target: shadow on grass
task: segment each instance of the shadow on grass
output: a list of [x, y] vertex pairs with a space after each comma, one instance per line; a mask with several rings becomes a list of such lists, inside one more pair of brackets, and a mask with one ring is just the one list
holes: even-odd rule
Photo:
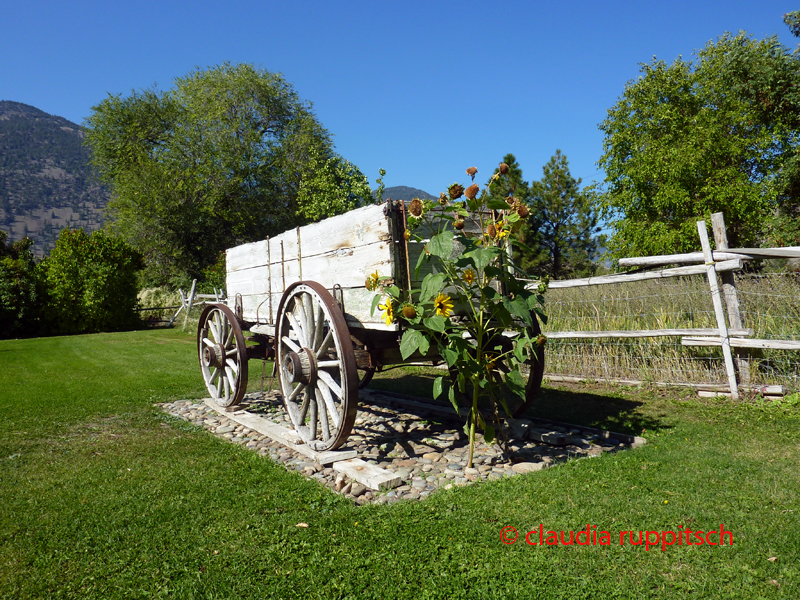
[[576, 386], [569, 388], [543, 388], [538, 399], [526, 416], [533, 418], [540, 418], [588, 426], [631, 435], [641, 435], [647, 431], [657, 431], [671, 428], [673, 424], [665, 420], [665, 415], [653, 415], [647, 408], [644, 402], [624, 397], [621, 392], [614, 390], [588, 390]]
[[[665, 414], [659, 414], [640, 399], [645, 394], [640, 390], [630, 390], [626, 388], [607, 388], [592, 386], [588, 384], [576, 384], [566, 387], [543, 387], [538, 398], [524, 416], [598, 428], [633, 435], [641, 435], [645, 432], [668, 429], [674, 426]], [[411, 395], [432, 399], [433, 380], [443, 373], [432, 369], [399, 369], [378, 374], [367, 388]]]

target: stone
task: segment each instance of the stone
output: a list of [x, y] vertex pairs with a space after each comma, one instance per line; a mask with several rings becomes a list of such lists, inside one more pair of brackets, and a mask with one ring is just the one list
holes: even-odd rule
[[225, 426], [218, 427], [215, 433], [219, 434], [223, 434], [231, 432], [232, 432], [236, 429], [232, 426], [228, 425], [223, 425]]
[[523, 462], [512, 465], [513, 472], [519, 474], [523, 474], [542, 470], [546, 466], [544, 462]]
[[353, 496], [356, 497], [360, 496], [366, 492], [367, 487], [359, 483], [355, 483], [357, 484], [352, 485], [351, 489], [349, 493]]

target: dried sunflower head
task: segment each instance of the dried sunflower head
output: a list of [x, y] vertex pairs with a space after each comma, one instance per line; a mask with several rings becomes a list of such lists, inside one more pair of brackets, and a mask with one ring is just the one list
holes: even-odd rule
[[466, 169], [466, 172], [471, 178], [474, 182], [475, 173], [476, 175], [478, 172], [477, 168], [473, 166]]
[[521, 218], [526, 218], [529, 214], [529, 210], [527, 206], [523, 204], [519, 204], [516, 209], [518, 214]]
[[403, 316], [408, 319], [412, 319], [416, 317], [417, 314], [416, 309], [412, 304], [407, 304], [403, 306], [402, 311]]
[[422, 201], [418, 198], [414, 198], [409, 205], [409, 211], [412, 215], [416, 217], [420, 217], [423, 212], [423, 205]]
[[478, 194], [479, 190], [479, 186], [477, 184], [473, 184], [465, 190], [464, 194], [468, 199], [473, 200]]
[[464, 192], [464, 188], [460, 184], [454, 183], [447, 189], [451, 199], [455, 200], [461, 197]]
[[486, 231], [486, 235], [490, 238], [495, 238], [497, 234], [497, 230], [494, 224], [490, 224], [487, 228]]
[[508, 173], [509, 171], [509, 166], [505, 163], [500, 163], [499, 168], [499, 172], [504, 175]]
[[449, 201], [447, 195], [444, 193], [440, 193], [439, 199], [439, 203], [442, 205], [446, 205]]
[[453, 225], [456, 230], [463, 230], [464, 226], [465, 226], [465, 222], [463, 219], [459, 219], [455, 221]]

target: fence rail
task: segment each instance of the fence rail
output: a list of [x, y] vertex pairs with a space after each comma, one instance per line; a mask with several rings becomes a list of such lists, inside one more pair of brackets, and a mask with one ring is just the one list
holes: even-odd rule
[[551, 283], [547, 295], [549, 322], [543, 329], [550, 340], [545, 376], [553, 380], [589, 379], [627, 383], [647, 382], [667, 386], [683, 386], [714, 393], [725, 392], [736, 398], [740, 393], [770, 395], [800, 391], [800, 365], [795, 351], [800, 350], [800, 278], [790, 272], [751, 276], [741, 270], [751, 260], [800, 258], [800, 248], [728, 249], [723, 214], [714, 214], [712, 224], [717, 250], [711, 251], [704, 221], [697, 224], [702, 252], [667, 256], [624, 259], [619, 262], [627, 266], [661, 267], [688, 262], [700, 262], [704, 264]]

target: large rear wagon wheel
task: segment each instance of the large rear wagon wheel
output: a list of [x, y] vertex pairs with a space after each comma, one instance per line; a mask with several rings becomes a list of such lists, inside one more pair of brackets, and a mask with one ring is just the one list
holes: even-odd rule
[[235, 406], [240, 403], [246, 392], [248, 373], [248, 362], [245, 341], [241, 327], [233, 311], [223, 304], [211, 304], [204, 309], [200, 316], [197, 339], [199, 361], [205, 384], [213, 400], [221, 407]]
[[332, 295], [317, 282], [299, 282], [290, 286], [283, 295], [278, 311], [276, 335], [276, 360], [280, 385], [286, 408], [292, 423], [304, 442], [317, 451], [332, 450], [341, 446], [350, 434], [357, 414], [358, 390], [359, 383], [354, 350], [344, 316]]

